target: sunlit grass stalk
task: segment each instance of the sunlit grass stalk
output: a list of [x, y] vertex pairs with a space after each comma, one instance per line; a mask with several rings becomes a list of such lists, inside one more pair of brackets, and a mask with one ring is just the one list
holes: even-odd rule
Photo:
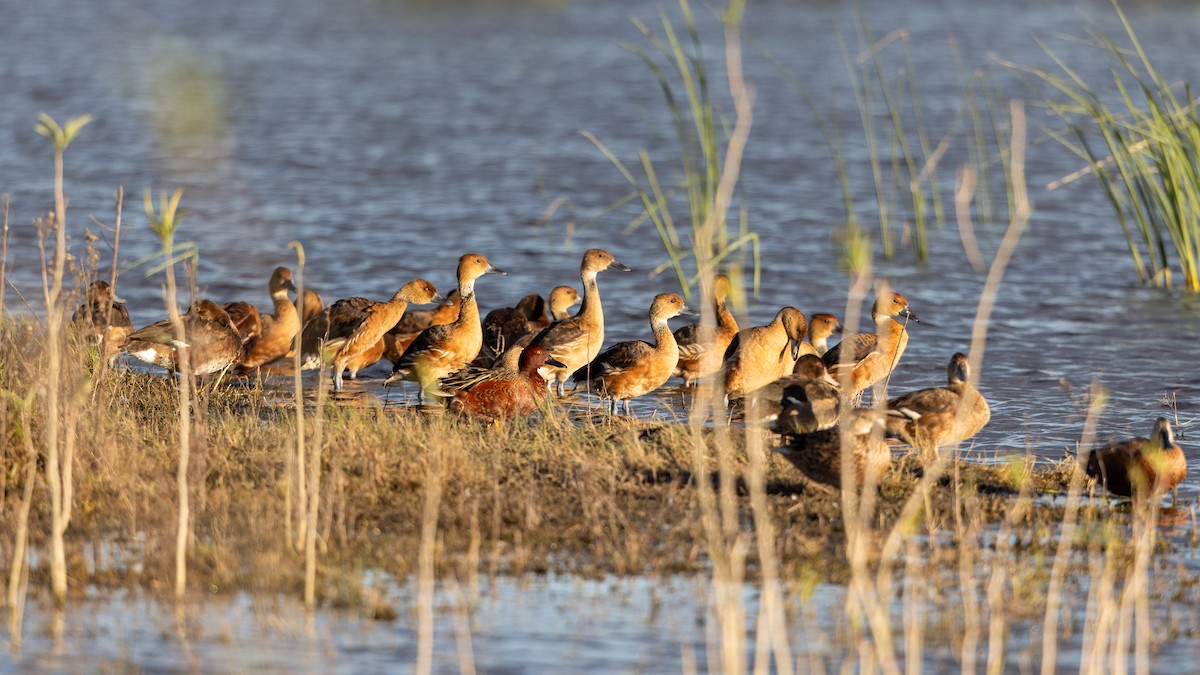
[[38, 455], [33, 441], [32, 407], [36, 392], [31, 390], [23, 399], [10, 392], [6, 392], [14, 403], [18, 403], [20, 410], [20, 435], [25, 454], [23, 477], [22, 496], [16, 511], [15, 534], [12, 548], [6, 600], [9, 616], [10, 642], [19, 649], [25, 596], [28, 574], [28, 525], [36, 477]]
[[[116, 209], [115, 217], [112, 256], [109, 285], [115, 295], [117, 286], [119, 251], [123, 213], [123, 187], [118, 187], [115, 193]], [[99, 347], [95, 391], [101, 391], [101, 385], [108, 370], [109, 361], [106, 357], [109, 349], [109, 330], [103, 330]], [[109, 303], [105, 306], [102, 326], [107, 327], [111, 325], [113, 303]]]
[[[54, 144], [54, 192], [55, 206], [53, 226], [55, 235], [53, 261], [48, 281], [44, 248], [41, 255], [43, 292], [47, 316], [48, 362], [45, 382], [47, 421], [46, 467], [51, 506], [51, 584], [56, 603], [61, 604], [66, 600], [67, 586], [64, 533], [70, 521], [73, 489], [72, 474], [74, 458], [59, 431], [72, 432], [61, 428], [60, 390], [62, 385], [63, 329], [64, 312], [61, 301], [66, 264], [66, 200], [64, 192], [63, 157], [66, 149], [82, 128], [92, 120], [90, 116], [73, 118], [62, 128], [49, 116], [42, 113], [36, 131]], [[44, 246], [43, 237], [39, 235], [39, 246]]]
[[4, 314], [7, 310], [4, 301], [8, 280], [7, 270], [9, 231], [9, 215], [10, 199], [8, 194], [3, 194], [0, 198], [0, 217], [2, 217], [2, 230], [0, 230], [0, 321], [3, 321]]
[[417, 600], [418, 614], [418, 645], [415, 672], [422, 675], [432, 672], [435, 609], [434, 604], [434, 595], [436, 579], [435, 560], [437, 540], [438, 516], [443, 490], [443, 458], [441, 449], [431, 448], [424, 483], [424, 495], [418, 557], [418, 596]]
[[190, 354], [184, 322], [178, 307], [178, 289], [175, 274], [175, 259], [174, 236], [183, 214], [177, 210], [183, 191], [177, 188], [169, 198], [164, 192], [160, 196], [158, 210], [154, 205], [150, 190], [144, 193], [144, 208], [151, 227], [160, 240], [165, 261], [166, 286], [165, 305], [176, 341], [175, 347], [178, 373], [178, 398], [179, 412], [178, 455], [176, 476], [177, 502], [177, 528], [176, 532], [174, 596], [178, 600], [182, 600], [186, 592], [187, 570], [187, 547], [190, 517], [188, 473], [191, 445], [191, 416], [192, 384]]

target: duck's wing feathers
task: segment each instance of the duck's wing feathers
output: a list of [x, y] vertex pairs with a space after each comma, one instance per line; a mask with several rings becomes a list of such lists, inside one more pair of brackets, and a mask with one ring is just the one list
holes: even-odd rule
[[[821, 357], [826, 367], [830, 369], [841, 366], [845, 360], [845, 365], [853, 365], [860, 361], [876, 350], [878, 343], [878, 336], [873, 333], [857, 333], [847, 337], [830, 349]], [[843, 358], [843, 350], [848, 350], [848, 354]]]
[[910, 419], [918, 419], [922, 416], [935, 413], [955, 412], [960, 402], [960, 398], [953, 392], [945, 388], [931, 388], [908, 393], [890, 400], [887, 406], [889, 416], [900, 416]]
[[624, 371], [641, 363], [655, 350], [654, 346], [644, 341], [630, 341], [616, 344], [598, 355], [592, 362], [576, 371], [572, 376], [573, 380], [578, 382]]

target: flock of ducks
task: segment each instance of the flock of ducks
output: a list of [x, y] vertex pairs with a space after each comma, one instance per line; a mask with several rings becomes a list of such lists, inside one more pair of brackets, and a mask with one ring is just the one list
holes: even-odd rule
[[[690, 388], [709, 379], [724, 392], [726, 405], [744, 405], [749, 424], [766, 423], [785, 440], [776, 450], [814, 482], [839, 487], [842, 451], [847, 446], [860, 481], [877, 481], [892, 459], [884, 436], [896, 437], [923, 451], [958, 445], [976, 435], [990, 420], [989, 404], [971, 382], [968, 357], [956, 352], [949, 361], [946, 386], [910, 392], [886, 401], [885, 412], [855, 406], [864, 391], [885, 383], [908, 346], [907, 322], [920, 322], [902, 294], [883, 291], [870, 310], [875, 332], [847, 335], [831, 347], [827, 341], [842, 329], [835, 315], [815, 314], [810, 322], [796, 307], [782, 307], [768, 325], [741, 329], [726, 304], [731, 289], [728, 276], [716, 275], [711, 299], [712, 325], [692, 323], [672, 331], [668, 322], [678, 316], [699, 316], [676, 293], [658, 293], [649, 307], [652, 342], [633, 340], [604, 347], [604, 317], [597, 277], [604, 270], [631, 271], [605, 249], [589, 249], [580, 266], [581, 295], [568, 285], [554, 288], [546, 300], [532, 293], [514, 307], [494, 310], [481, 319], [475, 285], [485, 275], [508, 276], [478, 253], [463, 254], [457, 265], [457, 286], [444, 300], [430, 281], [414, 278], [383, 303], [355, 296], [326, 305], [312, 290], [293, 302], [296, 290], [290, 269], [276, 267], [268, 283], [273, 312], [264, 313], [248, 302], [196, 301], [182, 318], [185, 332], [180, 337], [169, 319], [134, 331], [127, 309], [108, 282], [94, 281], [72, 321], [80, 334], [97, 345], [110, 363], [122, 354], [177, 372], [180, 347], [188, 347], [191, 371], [197, 375], [250, 372], [293, 355], [298, 333], [301, 369], [331, 368], [335, 392], [344, 389], [344, 372], [353, 380], [359, 371], [386, 357], [394, 364], [385, 385], [406, 381], [417, 383], [419, 401], [447, 399], [451, 411], [497, 420], [529, 415], [541, 408], [552, 388], [561, 398], [568, 380], [607, 401], [613, 414], [677, 376]], [[1087, 452], [1086, 471], [1115, 495], [1157, 497], [1175, 489], [1186, 475], [1186, 462], [1168, 421], [1159, 417], [1150, 436], [1106, 445]], [[441, 302], [430, 310], [409, 308]]]

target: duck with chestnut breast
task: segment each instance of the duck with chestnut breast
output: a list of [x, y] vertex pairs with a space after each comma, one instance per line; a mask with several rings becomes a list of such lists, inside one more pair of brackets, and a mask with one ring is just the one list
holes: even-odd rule
[[651, 392], [663, 385], [675, 371], [679, 357], [678, 345], [667, 321], [679, 315], [697, 316], [696, 312], [688, 307], [679, 295], [672, 293], [661, 293], [654, 298], [649, 311], [649, 318], [655, 341], [654, 345], [639, 340], [617, 343], [601, 353], [586, 366], [576, 371], [572, 377], [576, 383], [585, 382], [592, 391], [610, 402], [612, 414], [616, 414], [618, 403], [622, 403], [625, 415], [631, 415], [631, 399]]
[[81, 339], [86, 343], [101, 346], [104, 351], [103, 358], [109, 363], [119, 355], [120, 348], [134, 329], [127, 309], [123, 300], [117, 296], [109, 282], [97, 279], [89, 285], [84, 302], [76, 309], [72, 316], [72, 323]]
[[822, 356], [829, 350], [828, 339], [836, 333], [841, 333], [842, 329], [840, 322], [835, 315], [827, 313], [818, 313], [813, 315], [809, 321], [808, 330], [808, 339], [816, 355]]
[[771, 425], [773, 431], [783, 435], [797, 435], [811, 433], [833, 427], [837, 423], [840, 410], [840, 397], [836, 382], [832, 379], [820, 358], [814, 354], [805, 354], [798, 359], [792, 373], [781, 378], [751, 393], [749, 397], [754, 403], [747, 419]]
[[384, 335], [384, 350], [383, 357], [394, 363], [400, 359], [404, 352], [422, 331], [433, 326], [451, 324], [458, 318], [461, 299], [457, 288], [450, 291], [437, 307], [426, 309], [415, 309], [410, 307], [398, 323]]
[[327, 362], [333, 365], [334, 391], [341, 391], [343, 387], [342, 373], [349, 369], [351, 379], [355, 379], [359, 370], [372, 365], [380, 359], [384, 351], [383, 336], [400, 318], [409, 304], [424, 304], [434, 302], [440, 298], [433, 284], [423, 279], [416, 279], [406, 284], [386, 302], [376, 302], [358, 296], [339, 300], [305, 325], [302, 335], [302, 354], [301, 365], [303, 369], [319, 368]]
[[[273, 314], [263, 314], [248, 303], [227, 303], [226, 312], [232, 311], [240, 320], [240, 325], [252, 327], [251, 309], [258, 314], [260, 329], [257, 335], [248, 339], [244, 353], [239, 359], [237, 365], [240, 370], [245, 371], [264, 366], [286, 355], [292, 348], [294, 339], [301, 326], [300, 317], [288, 293], [296, 291], [292, 271], [282, 266], [274, 269], [268, 283], [268, 289], [273, 302]], [[249, 336], [254, 331], [246, 331]]]
[[577, 370], [587, 364], [599, 354], [604, 340], [604, 317], [596, 277], [602, 271], [609, 270], [632, 271], [629, 267], [622, 264], [608, 251], [596, 248], [586, 251], [581, 262], [580, 273], [584, 293], [581, 307], [578, 313], [571, 317], [546, 328], [533, 339], [530, 344], [542, 344], [556, 360], [565, 364], [563, 368], [548, 366], [542, 368], [543, 377], [549, 382], [553, 382], [560, 397], [564, 395], [564, 382]]
[[169, 318], [131, 333], [123, 348], [126, 353], [142, 361], [173, 371], [178, 370], [178, 359], [177, 348], [188, 347], [193, 374], [200, 375], [222, 372], [235, 363], [242, 353], [242, 338], [227, 313], [215, 303], [209, 300], [201, 300], [193, 304], [183, 318], [185, 334], [183, 338], [178, 337]]
[[482, 346], [483, 338], [474, 286], [477, 279], [486, 274], [508, 275], [505, 271], [495, 267], [483, 255], [472, 253], [461, 256], [457, 269], [458, 289], [462, 301], [458, 317], [452, 324], [433, 326], [421, 332], [394, 365], [391, 375], [385, 381], [384, 385], [402, 380], [415, 381], [420, 387], [418, 394], [419, 401], [424, 402], [427, 393], [442, 395], [438, 384], [440, 379], [470, 363], [478, 354]]
[[1166, 418], [1158, 417], [1148, 438], [1136, 438], [1112, 443], [1092, 450], [1088, 455], [1086, 469], [1088, 476], [1094, 478], [1112, 494], [1123, 497], [1145, 499], [1159, 499], [1168, 492], [1172, 492], [1172, 505], [1175, 501], [1177, 487], [1187, 475], [1187, 462], [1182, 448], [1176, 443], [1170, 422]]
[[[453, 397], [449, 402], [450, 409], [455, 412], [494, 419], [507, 419], [519, 416], [527, 416], [538, 410], [545, 400], [547, 393], [546, 382], [537, 370], [548, 363], [553, 367], [561, 367], [560, 363], [553, 359], [545, 348], [538, 345], [522, 350], [517, 370], [492, 369], [484, 372], [470, 381], [461, 384], [453, 390]], [[451, 385], [447, 380], [444, 384], [447, 391], [451, 391]]]
[[888, 433], [905, 441], [915, 448], [935, 450], [940, 447], [956, 445], [972, 437], [985, 427], [990, 419], [990, 407], [985, 399], [970, 381], [970, 365], [966, 354], [957, 353], [952, 356], [947, 369], [948, 383], [946, 387], [932, 388], [914, 391], [892, 399], [887, 402], [888, 413], [885, 420]]
[[674, 375], [683, 378], [686, 386], [694, 386], [699, 378], [715, 373], [721, 368], [726, 350], [739, 330], [736, 320], [726, 305], [726, 300], [731, 290], [730, 277], [719, 273], [713, 280], [713, 300], [715, 323], [712, 327], [698, 323], [686, 325], [676, 330], [674, 335], [679, 347], [680, 356]]
[[[572, 286], [557, 286], [551, 291], [548, 302], [551, 320], [549, 326], [570, 318], [569, 309], [580, 303], [581, 297]], [[517, 370], [521, 353], [540, 332], [540, 330], [532, 330], [514, 340], [495, 360], [492, 364], [494, 368], [504, 370]]]
[[806, 321], [804, 315], [796, 308], [788, 306], [779, 310], [770, 324], [745, 329], [736, 334], [726, 350], [723, 361], [725, 397], [727, 401], [737, 399], [774, 381], [791, 372], [800, 354], [800, 347], [806, 332]]
[[852, 397], [875, 384], [884, 381], [896, 366], [908, 343], [908, 335], [905, 325], [897, 320], [897, 316], [919, 323], [918, 317], [910, 310], [908, 300], [899, 293], [883, 292], [877, 298], [872, 308], [871, 315], [876, 327], [876, 332], [871, 334], [858, 333], [846, 337], [822, 356], [825, 365], [839, 382], [844, 396]]
[[849, 411], [846, 416], [838, 425], [816, 432], [792, 436], [787, 443], [773, 449], [812, 481], [836, 489], [841, 489], [843, 443], [847, 443], [852, 459], [857, 485], [876, 484], [891, 466], [891, 453], [884, 439], [884, 423], [877, 412], [867, 408], [856, 408]]

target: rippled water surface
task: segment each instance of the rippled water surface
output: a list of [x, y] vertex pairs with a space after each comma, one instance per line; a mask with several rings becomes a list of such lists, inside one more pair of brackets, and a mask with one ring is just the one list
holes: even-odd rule
[[[666, 259], [649, 225], [629, 231], [636, 207], [605, 210], [629, 190], [623, 178], [580, 130], [592, 132], [632, 165], [640, 148], [667, 162], [676, 148], [661, 92], [646, 66], [620, 43], [643, 44], [629, 17], [656, 23], [657, 4], [625, 1], [404, 2], [400, 0], [74, 3], [52, 0], [8, 8], [0, 27], [0, 192], [11, 194], [13, 281], [35, 305], [39, 296], [33, 216], [51, 207], [51, 152], [32, 130], [37, 113], [96, 116], [68, 152], [66, 169], [74, 252], [82, 254], [82, 228], [113, 222], [112, 192], [123, 185], [128, 195], [121, 259], [131, 262], [154, 253], [157, 245], [140, 214], [141, 191], [184, 186], [187, 215], [180, 237], [200, 245], [199, 284], [215, 300], [247, 299], [267, 307], [266, 279], [273, 266], [294, 262], [286, 243], [301, 240], [307, 252], [306, 281], [330, 300], [355, 294], [381, 299], [418, 274], [449, 290], [457, 257], [468, 250], [483, 252], [511, 276], [482, 278], [477, 288], [483, 311], [577, 279], [579, 256], [588, 247], [605, 246], [637, 272], [601, 275], [610, 341], [649, 337], [645, 311], [655, 292], [679, 289], [670, 274], [650, 274]], [[1145, 433], [1168, 396], [1188, 423], [1200, 396], [1200, 300], [1136, 285], [1122, 234], [1099, 190], [1087, 180], [1048, 192], [1046, 184], [1079, 168], [1079, 161], [1037, 130], [1056, 121], [1031, 103], [1027, 174], [1035, 212], [999, 290], [981, 373], [981, 388], [993, 404], [992, 424], [977, 438], [981, 448], [1024, 450], [1058, 458], [1080, 433], [1083, 395], [1094, 380], [1112, 391], [1101, 434]], [[742, 324], [764, 323], [784, 304], [845, 315], [847, 279], [837, 268], [832, 226], [845, 220], [836, 174], [822, 133], [795, 81], [844, 129], [850, 184], [870, 224], [873, 186], [839, 35], [854, 46], [855, 16], [852, 2], [751, 2], [745, 19], [747, 76], [755, 89], [754, 123], [739, 186], [739, 203], [762, 242], [762, 287]], [[1042, 38], [1089, 80], [1104, 81], [1107, 66], [1096, 50], [1059, 36], [1083, 34], [1089, 24], [1119, 32], [1108, 2], [890, 2], [864, 1], [875, 34], [905, 29], [930, 133], [937, 136], [959, 127], [960, 79], [950, 42], [966, 70], [984, 69], [998, 97], [1030, 95], [992, 56], [1031, 66], [1049, 63], [1034, 41]], [[967, 348], [984, 277], [968, 266], [953, 222], [931, 232], [931, 261], [921, 265], [909, 251], [875, 265], [923, 318], [891, 383], [893, 392], [940, 384], [949, 354]], [[1200, 64], [1191, 58], [1200, 12], [1192, 3], [1136, 3], [1128, 9], [1135, 28], [1168, 77], [1196, 83]], [[139, 326], [163, 315], [158, 277], [145, 279], [143, 266], [124, 275], [119, 288]], [[679, 415], [677, 393], [639, 401], [640, 414]], [[983, 221], [976, 228], [985, 257], [996, 251], [1004, 226]], [[699, 11], [712, 64], [722, 52], [714, 21]], [[382, 363], [351, 390], [378, 397]], [[28, 311], [11, 290], [5, 300], [13, 312]], [[1200, 453], [1185, 427], [1185, 447], [1194, 462]], [[1183, 487], [1190, 497], [1200, 488], [1200, 470]]]

